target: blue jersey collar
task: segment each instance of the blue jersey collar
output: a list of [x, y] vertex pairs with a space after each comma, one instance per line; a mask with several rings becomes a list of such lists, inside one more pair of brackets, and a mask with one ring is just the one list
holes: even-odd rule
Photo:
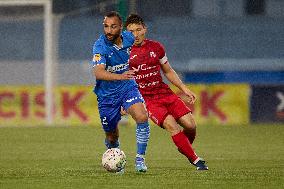
[[123, 39], [123, 35], [121, 33], [122, 43], [122, 47], [119, 47], [111, 41], [107, 39], [107, 38], [104, 34], [103, 36], [104, 42], [105, 40], [106, 45], [113, 47], [118, 50], [123, 48], [125, 46], [124, 42], [125, 43]]
[[122, 47], [120, 48], [115, 44], [111, 41], [107, 39], [106, 35], [103, 35], [104, 40], [107, 46], [111, 46], [117, 49], [122, 49], [124, 45], [123, 44], [123, 37], [121, 34], [120, 36], [122, 40]]

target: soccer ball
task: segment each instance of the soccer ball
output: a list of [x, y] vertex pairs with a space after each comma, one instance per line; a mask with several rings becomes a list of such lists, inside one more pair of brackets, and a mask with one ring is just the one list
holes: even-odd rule
[[110, 172], [118, 172], [125, 168], [126, 162], [126, 156], [123, 151], [118, 148], [110, 148], [112, 149], [107, 149], [105, 153], [103, 154], [102, 159], [102, 164], [105, 169]]

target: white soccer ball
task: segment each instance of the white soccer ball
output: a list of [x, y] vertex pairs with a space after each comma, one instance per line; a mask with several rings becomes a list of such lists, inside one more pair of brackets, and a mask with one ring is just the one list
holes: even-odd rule
[[126, 162], [126, 156], [123, 151], [118, 148], [112, 148], [110, 149], [109, 149], [103, 154], [102, 159], [102, 164], [105, 169], [110, 172], [118, 172], [125, 168]]

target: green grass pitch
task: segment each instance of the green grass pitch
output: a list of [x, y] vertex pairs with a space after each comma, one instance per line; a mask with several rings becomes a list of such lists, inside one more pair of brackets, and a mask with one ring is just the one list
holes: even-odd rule
[[198, 135], [194, 145], [197, 153], [206, 160], [210, 170], [199, 172], [177, 151], [168, 133], [156, 126], [151, 126], [151, 136], [146, 158], [148, 173], [136, 173], [134, 169], [135, 145], [135, 126], [120, 126], [121, 149], [127, 154], [127, 163], [125, 175], [117, 175], [106, 172], [101, 165], [101, 155], [105, 151], [104, 142], [104, 135], [101, 126], [56, 127], [0, 127], [0, 189], [14, 189], [18, 188], [25, 189], [43, 189], [47, 188], [54, 189], [74, 188], [79, 189], [98, 188], [176, 188], [188, 188], [201, 189], [212, 188], [216, 189], [221, 188], [227, 189], [234, 188], [269, 188], [273, 189], [284, 188], [284, 125], [255, 125], [233, 126], [217, 126], [206, 125], [198, 127]]

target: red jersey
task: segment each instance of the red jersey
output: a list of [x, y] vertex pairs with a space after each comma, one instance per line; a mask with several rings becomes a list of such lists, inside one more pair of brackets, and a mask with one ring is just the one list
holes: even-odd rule
[[140, 92], [144, 98], [159, 98], [159, 96], [169, 95], [173, 93], [167, 84], [164, 83], [161, 74], [161, 64], [165, 64], [169, 62], [168, 61], [165, 51], [164, 47], [158, 42], [151, 40], [145, 39], [144, 41], [145, 43], [141, 46], [133, 46], [131, 52], [129, 62], [130, 69], [136, 70], [136, 74], [134, 77], [139, 87]]

